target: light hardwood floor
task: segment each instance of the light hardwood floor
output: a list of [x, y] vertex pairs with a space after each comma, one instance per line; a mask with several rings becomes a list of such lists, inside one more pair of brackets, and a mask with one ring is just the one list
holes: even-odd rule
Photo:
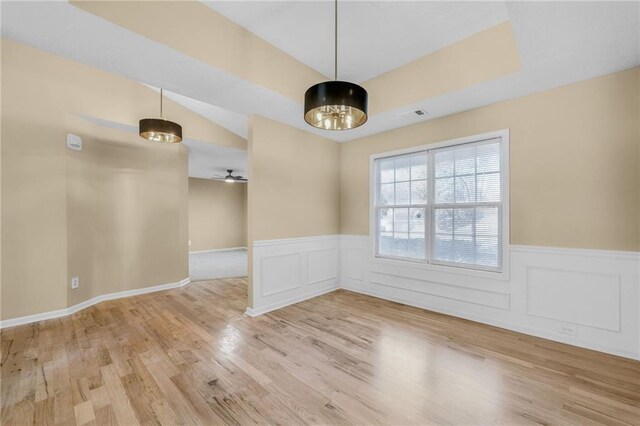
[[640, 362], [584, 350], [345, 291], [336, 292], [256, 318], [245, 317], [246, 279], [228, 279], [193, 283], [184, 288], [102, 303], [66, 318], [2, 330], [2, 425], [27, 424], [268, 424], [570, 424], [640, 424]]

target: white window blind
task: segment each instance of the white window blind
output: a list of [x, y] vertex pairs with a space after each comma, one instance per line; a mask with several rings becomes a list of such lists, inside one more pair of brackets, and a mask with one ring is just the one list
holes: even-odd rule
[[375, 160], [375, 194], [374, 206], [376, 221], [376, 256], [480, 269], [500, 270], [502, 266], [502, 221], [503, 181], [501, 137], [379, 159]]

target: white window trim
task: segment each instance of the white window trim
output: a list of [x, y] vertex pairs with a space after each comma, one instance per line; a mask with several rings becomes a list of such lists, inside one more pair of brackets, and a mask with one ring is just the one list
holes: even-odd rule
[[[427, 144], [370, 155], [369, 204], [370, 240], [370, 261], [374, 263], [415, 268], [427, 271], [458, 274], [470, 276], [508, 281], [510, 276], [510, 214], [509, 163], [509, 128], [495, 131]], [[501, 138], [501, 180], [503, 192], [501, 221], [502, 243], [502, 269], [498, 271], [485, 270], [457, 265], [447, 265], [440, 263], [426, 263], [403, 258], [378, 257], [376, 252], [377, 234], [375, 199], [376, 193], [376, 170], [375, 161], [381, 158], [409, 154], [421, 151], [430, 150], [486, 140], [495, 138]]]

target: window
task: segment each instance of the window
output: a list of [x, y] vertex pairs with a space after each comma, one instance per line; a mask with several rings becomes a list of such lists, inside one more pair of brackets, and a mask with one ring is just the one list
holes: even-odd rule
[[505, 133], [500, 131], [499, 136], [468, 138], [458, 142], [438, 144], [432, 149], [421, 148], [414, 151], [397, 155], [385, 155], [375, 158], [373, 187], [374, 201], [373, 208], [376, 240], [375, 253], [377, 257], [493, 271], [502, 271], [502, 254], [506, 231], [504, 226], [505, 176]]

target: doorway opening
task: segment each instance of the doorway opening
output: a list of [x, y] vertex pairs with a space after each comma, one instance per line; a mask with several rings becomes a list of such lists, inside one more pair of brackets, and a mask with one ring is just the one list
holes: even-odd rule
[[227, 278], [240, 278], [247, 277], [247, 171], [247, 153], [243, 150], [199, 142], [186, 141], [189, 148], [189, 272], [191, 281], [200, 281]]

